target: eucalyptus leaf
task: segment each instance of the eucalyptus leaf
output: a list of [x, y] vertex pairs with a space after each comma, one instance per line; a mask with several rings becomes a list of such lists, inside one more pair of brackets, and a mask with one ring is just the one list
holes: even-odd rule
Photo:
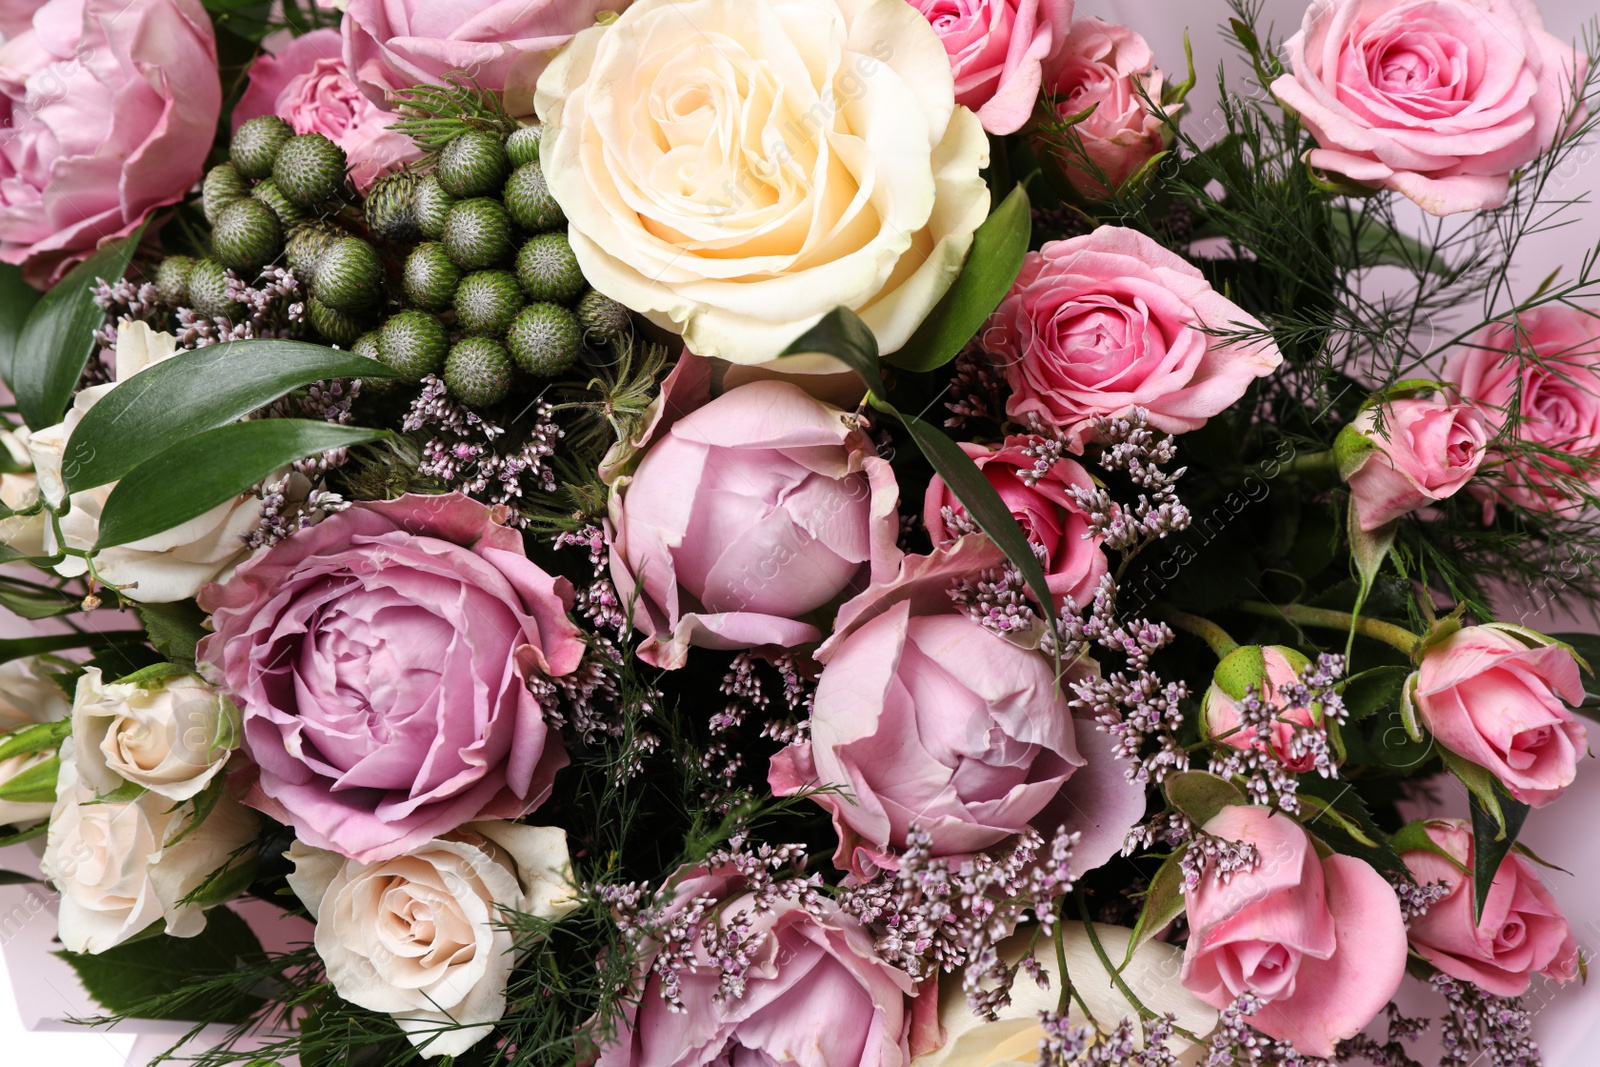
[[137, 541], [180, 525], [232, 499], [294, 460], [335, 449], [368, 442], [383, 436], [384, 431], [339, 426], [315, 420], [266, 419], [217, 427], [183, 440], [137, 466], [120, 479], [108, 497], [101, 515], [97, 548], [104, 549]]
[[387, 378], [394, 375], [385, 365], [366, 357], [305, 342], [274, 340], [247, 340], [211, 346], [178, 354], [137, 374], [107, 394], [82, 418], [67, 444], [63, 464], [66, 486], [75, 492], [116, 481], [132, 469], [191, 437], [230, 424], [298, 388], [327, 379], [356, 377]]
[[98, 278], [113, 282], [122, 279], [143, 231], [143, 225], [130, 236], [108, 243], [66, 274], [32, 309], [16, 341], [8, 382], [27, 427], [36, 431], [60, 422], [95, 344], [94, 333], [104, 320], [105, 312], [94, 302], [92, 289]]

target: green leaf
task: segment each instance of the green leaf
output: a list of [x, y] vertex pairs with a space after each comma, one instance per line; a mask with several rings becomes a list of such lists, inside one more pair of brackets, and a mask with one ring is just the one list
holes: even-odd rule
[[1411, 673], [1411, 667], [1391, 665], [1373, 668], [1349, 677], [1341, 686], [1344, 705], [1351, 723], [1359, 722], [1388, 707], [1395, 705], [1405, 684]]
[[295, 389], [326, 379], [356, 377], [394, 377], [385, 364], [351, 353], [302, 342], [274, 340], [248, 340], [211, 346], [174, 356], [119, 384], [86, 414], [67, 443], [63, 464], [66, 485], [73, 492], [113, 482], [135, 467], [193, 436], [231, 423]]
[[42, 883], [42, 879], [36, 876], [10, 871], [0, 870], [0, 886]]
[[203, 997], [173, 1003], [173, 992], [197, 982], [229, 975], [265, 958], [261, 945], [245, 921], [227, 907], [209, 911], [205, 930], [194, 938], [175, 938], [162, 933], [133, 944], [122, 944], [96, 955], [67, 952], [56, 953], [73, 967], [88, 993], [109, 1012], [142, 1018], [198, 1022], [236, 1023], [246, 1021], [261, 1004], [259, 996], [241, 987], [213, 990]]
[[51, 757], [13, 776], [0, 785], [0, 800], [17, 803], [34, 804], [53, 803], [56, 799], [56, 784], [60, 771], [60, 760], [56, 757]]
[[888, 395], [882, 379], [876, 338], [865, 322], [847, 308], [839, 307], [828, 313], [814, 326], [780, 353], [780, 357], [822, 353], [833, 357], [844, 363], [864, 381], [873, 397], [885, 403]]
[[1182, 892], [1183, 874], [1180, 864], [1182, 849], [1168, 856], [1157, 870], [1145, 895], [1142, 907], [1130, 938], [1123, 963], [1124, 968], [1139, 949], [1184, 912], [1186, 903]]
[[1514, 844], [1529, 811], [1529, 806], [1502, 793], [1499, 797], [1496, 812], [1487, 812], [1475, 794], [1470, 804], [1473, 832], [1473, 889], [1474, 923], [1481, 921], [1487, 895], [1501, 864]]
[[0, 264], [0, 375], [8, 384], [13, 381], [12, 365], [17, 351], [17, 343], [29, 314], [42, 295], [26, 283], [20, 267], [10, 264]]
[[1248, 801], [1242, 791], [1226, 779], [1201, 771], [1180, 771], [1167, 776], [1163, 788], [1167, 801], [1172, 807], [1186, 816], [1197, 827], [1203, 826], [1226, 807], [1246, 805]]
[[141, 668], [129, 674], [116, 679], [116, 684], [129, 684], [148, 689], [172, 677], [190, 674], [189, 668], [166, 662], [152, 664]]
[[1309, 831], [1324, 838], [1338, 852], [1360, 858], [1393, 878], [1409, 880], [1411, 875], [1388, 837], [1376, 823], [1361, 795], [1349, 782], [1303, 774], [1299, 780], [1298, 794], [1307, 810], [1304, 824]]
[[0, 588], [0, 604], [21, 618], [35, 620], [55, 617], [81, 610], [81, 601], [63, 593], [49, 594]]
[[1378, 265], [1398, 266], [1447, 277], [1452, 271], [1437, 251], [1414, 238], [1396, 231], [1383, 223], [1364, 216], [1363, 212], [1335, 210], [1329, 214], [1330, 229], [1346, 262], [1367, 267]]
[[205, 636], [205, 613], [191, 599], [168, 604], [138, 604], [137, 609], [140, 619], [148, 633], [151, 644], [172, 663], [192, 668], [195, 664], [197, 643]]
[[266, 419], [217, 427], [181, 441], [129, 471], [111, 492], [101, 513], [98, 550], [133, 542], [170, 529], [232, 499], [294, 460], [326, 451], [372, 441], [384, 435], [384, 431], [338, 426], [315, 420]]
[[1444, 859], [1463, 873], [1467, 873], [1467, 867], [1434, 841], [1426, 832], [1426, 820], [1419, 820], [1407, 824], [1389, 837], [1390, 846], [1398, 853], [1413, 851], [1427, 851]]
[[1548, 635], [1553, 639], [1569, 647], [1582, 663], [1586, 662], [1591, 669], [1580, 672], [1585, 698], [1582, 706], [1577, 710], [1591, 718], [1600, 719], [1600, 674], [1593, 673], [1600, 670], [1600, 636], [1581, 633], [1557, 633]]
[[91, 800], [84, 802], [85, 806], [100, 804], [122, 804], [134, 802], [142, 797], [149, 791], [147, 787], [128, 781], [123, 781], [121, 785], [107, 793], [97, 795]]
[[[1361, 529], [1353, 499], [1348, 507], [1347, 532], [1352, 555], [1360, 578], [1357, 598], [1351, 614], [1357, 616], [1366, 600], [1394, 542], [1398, 526], [1398, 519], [1370, 532]], [[1353, 618], [1345, 652], [1348, 661], [1355, 634]]]
[[34, 305], [18, 338], [8, 382], [16, 398], [19, 411], [30, 429], [39, 430], [60, 422], [95, 344], [93, 334], [103, 321], [106, 313], [93, 301], [92, 288], [98, 277], [110, 282], [122, 279], [143, 231], [143, 225], [130, 236], [107, 244], [73, 269]]
[[884, 357], [886, 361], [911, 371], [931, 371], [951, 361], [979, 331], [1009, 291], [1020, 271], [1031, 239], [1031, 212], [1028, 196], [1020, 183], [994, 210], [975, 233], [972, 246], [959, 277], [901, 350]]
[[1472, 797], [1494, 821], [1498, 832], [1504, 834], [1508, 828], [1507, 819], [1501, 804], [1497, 780], [1489, 770], [1441, 746], [1437, 746], [1446, 769], [1456, 776], [1468, 790]]
[[77, 648], [102, 648], [119, 644], [142, 643], [143, 635], [135, 631], [111, 631], [98, 633], [75, 633], [4, 640], [0, 640], [0, 663], [30, 656]]
[[48, 823], [44, 822], [26, 829], [20, 830], [7, 836], [0, 836], [0, 848], [36, 839], [45, 836], [48, 830]]
[[39, 723], [7, 733], [0, 742], [0, 762], [14, 757], [56, 748], [71, 731], [70, 720], [63, 719], [55, 722]]

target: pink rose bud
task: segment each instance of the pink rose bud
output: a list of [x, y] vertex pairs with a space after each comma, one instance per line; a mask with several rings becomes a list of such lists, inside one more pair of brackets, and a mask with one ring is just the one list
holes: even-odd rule
[[1248, 991], [1266, 1002], [1250, 1023], [1266, 1035], [1289, 1043], [1304, 1056], [1331, 1057], [1336, 1043], [1363, 1030], [1399, 989], [1407, 956], [1406, 933], [1396, 892], [1373, 867], [1359, 859], [1339, 854], [1320, 859], [1306, 831], [1293, 818], [1259, 807], [1232, 806], [1224, 809], [1202, 827], [1206, 834], [1253, 846], [1260, 861], [1223, 878], [1213, 863], [1187, 897], [1190, 932], [1180, 978], [1184, 987], [1219, 1009]]
[[1583, 83], [1585, 64], [1573, 48], [1545, 31], [1536, 5], [1523, 0], [1314, 0], [1306, 10], [1300, 31], [1285, 43], [1291, 71], [1272, 82], [1271, 90], [1315, 136], [1320, 146], [1309, 153], [1309, 164], [1359, 184], [1396, 190], [1435, 215], [1499, 207], [1507, 197], [1510, 175], [1550, 148], [1561, 135], [1573, 85]]
[[[1202, 700], [1203, 731], [1214, 740], [1238, 749], [1252, 748], [1267, 753], [1294, 772], [1304, 773], [1315, 769], [1316, 754], [1295, 745], [1296, 727], [1308, 728], [1314, 725], [1310, 708], [1289, 708], [1280, 688], [1296, 683], [1310, 662], [1302, 653], [1284, 646], [1244, 646], [1232, 651], [1218, 666], [1212, 684]], [[1254, 726], [1241, 726], [1240, 702], [1249, 696], [1261, 699], [1278, 709], [1268, 737], [1259, 737]]]
[[[1259, 321], [1212, 288], [1198, 269], [1140, 232], [1103, 225], [1088, 235], [1049, 243], [1027, 255], [1018, 278], [981, 335], [982, 345], [998, 360], [1011, 391], [1006, 412], [1020, 422], [1032, 417], [1069, 433], [1086, 435], [1096, 417], [1125, 415], [1136, 407], [1146, 409], [1151, 427], [1170, 433], [1193, 431], [1240, 399], [1253, 380], [1271, 374], [1283, 358]], [[1260, 335], [1231, 341], [1206, 331], [1261, 331]]]
[[[1093, 112], [1063, 133], [1068, 143], [1049, 145], [1051, 155], [1077, 192], [1091, 198], [1104, 197], [1110, 187], [1122, 186], [1168, 145], [1167, 127], [1145, 100], [1161, 103], [1164, 75], [1154, 67], [1154, 57], [1144, 38], [1130, 28], [1094, 18], [1074, 20], [1065, 45], [1045, 69], [1044, 90], [1054, 102], [1057, 118], [1066, 120], [1093, 108]], [[1099, 176], [1084, 166], [1084, 154], [1100, 172]], [[1166, 110], [1174, 119], [1182, 105], [1174, 104]]]
[[[1506, 429], [1510, 410], [1517, 414], [1514, 432], [1520, 444], [1538, 452], [1511, 452], [1497, 468], [1492, 487], [1484, 484], [1485, 521], [1492, 519], [1496, 497], [1527, 509], [1557, 511], [1581, 506], [1575, 491], [1600, 485], [1600, 416], [1600, 309], [1582, 309], [1553, 304], [1522, 313], [1514, 330], [1509, 324], [1492, 325], [1453, 351], [1444, 367], [1444, 378], [1456, 385], [1464, 399], [1474, 404], [1497, 433]], [[1591, 465], [1585, 471], [1561, 459], [1564, 454]]]
[[1567, 705], [1578, 705], [1584, 696], [1578, 666], [1571, 652], [1555, 643], [1529, 647], [1528, 643], [1491, 625], [1465, 627], [1426, 650], [1411, 699], [1423, 723], [1441, 746], [1488, 769], [1514, 798], [1537, 808], [1553, 801], [1574, 781], [1577, 758], [1586, 746], [1586, 727], [1575, 721]]
[[[1033, 543], [1043, 550], [1043, 563], [1049, 587], [1058, 603], [1069, 597], [1078, 605], [1089, 605], [1102, 576], [1108, 571], [1100, 536], [1089, 536], [1088, 515], [1071, 494], [1072, 488], [1093, 489], [1092, 477], [1077, 463], [1067, 459], [1054, 462], [1044, 476], [1030, 485], [1023, 475], [1034, 467], [1034, 461], [1022, 452], [1028, 438], [1011, 437], [997, 450], [966, 442], [960, 445], [984, 474]], [[962, 505], [940, 476], [934, 475], [925, 494], [923, 519], [935, 547], [976, 529]]]
[[1384, 405], [1380, 428], [1378, 408], [1369, 407], [1341, 433], [1336, 443], [1361, 530], [1372, 531], [1419, 508], [1450, 497], [1462, 489], [1481, 465], [1492, 431], [1483, 416], [1474, 408], [1440, 398], [1405, 398]]
[[1041, 64], [1054, 58], [1063, 48], [1072, 20], [1073, 0], [908, 0], [932, 25], [949, 56], [955, 80], [956, 102], [974, 111], [987, 132], [998, 136], [1016, 133], [1030, 120], [1041, 86]]
[[1406, 851], [1400, 855], [1420, 885], [1443, 884], [1447, 894], [1409, 924], [1411, 943], [1415, 951], [1446, 975], [1472, 983], [1495, 996], [1516, 997], [1527, 992], [1535, 973], [1566, 983], [1578, 974], [1576, 941], [1568, 923], [1530, 861], [1512, 850], [1502, 861], [1486, 897], [1481, 920], [1473, 922], [1473, 838], [1469, 823], [1461, 820], [1431, 820], [1426, 825], [1427, 835], [1450, 859], [1428, 850]]
[[35, 11], [31, 28], [0, 45], [0, 126], [5, 127], [6, 149], [0, 156], [0, 260], [21, 265], [29, 282], [47, 287], [105, 240], [129, 235], [154, 209], [179, 201], [200, 176], [214, 137], [222, 96], [211, 18], [198, 0], [50, 0]]

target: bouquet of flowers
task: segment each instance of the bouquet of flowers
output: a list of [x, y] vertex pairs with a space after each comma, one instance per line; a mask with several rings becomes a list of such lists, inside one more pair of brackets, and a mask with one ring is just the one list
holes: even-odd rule
[[[1246, 0], [1224, 31], [1252, 74], [1204, 121], [1185, 110], [1194, 66], [1060, 0], [356, 0], [24, 0], [7, 10], [0, 56], [0, 368], [11, 391], [0, 479], [1, 603], [38, 629], [0, 644], [0, 833], [55, 891], [62, 951], [109, 1019], [162, 1018], [230, 1028], [184, 1052], [208, 1067], [236, 1063], [775, 1067], [1413, 1063], [1431, 1022], [1396, 1007], [1405, 982], [1433, 999], [1443, 1064], [1538, 1062], [1521, 996], [1582, 972], [1577, 944], [1519, 831], [1572, 783], [1597, 705], [1600, 640], [1507, 622], [1517, 580], [1570, 612], [1600, 603], [1600, 247], [1529, 293], [1511, 275], [1523, 237], [1559, 224], [1594, 126], [1600, 32], [1582, 48], [1548, 34], [1530, 0], [1313, 0], [1293, 37], [1275, 40]], [[300, 921], [305, 937], [270, 951], [231, 905], [250, 897]]]

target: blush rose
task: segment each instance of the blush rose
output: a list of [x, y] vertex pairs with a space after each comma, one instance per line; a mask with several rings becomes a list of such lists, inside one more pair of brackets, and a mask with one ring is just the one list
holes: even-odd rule
[[956, 102], [973, 110], [987, 132], [999, 136], [1016, 133], [1030, 120], [1041, 89], [1041, 65], [1061, 51], [1072, 22], [1073, 0], [910, 0], [913, 6], [930, 22], [949, 56], [954, 77]]
[[1372, 531], [1426, 505], [1450, 498], [1466, 486], [1484, 460], [1492, 432], [1484, 416], [1474, 408], [1440, 397], [1411, 397], [1366, 409], [1342, 434], [1337, 446], [1349, 452], [1349, 458], [1341, 464], [1361, 530]]

